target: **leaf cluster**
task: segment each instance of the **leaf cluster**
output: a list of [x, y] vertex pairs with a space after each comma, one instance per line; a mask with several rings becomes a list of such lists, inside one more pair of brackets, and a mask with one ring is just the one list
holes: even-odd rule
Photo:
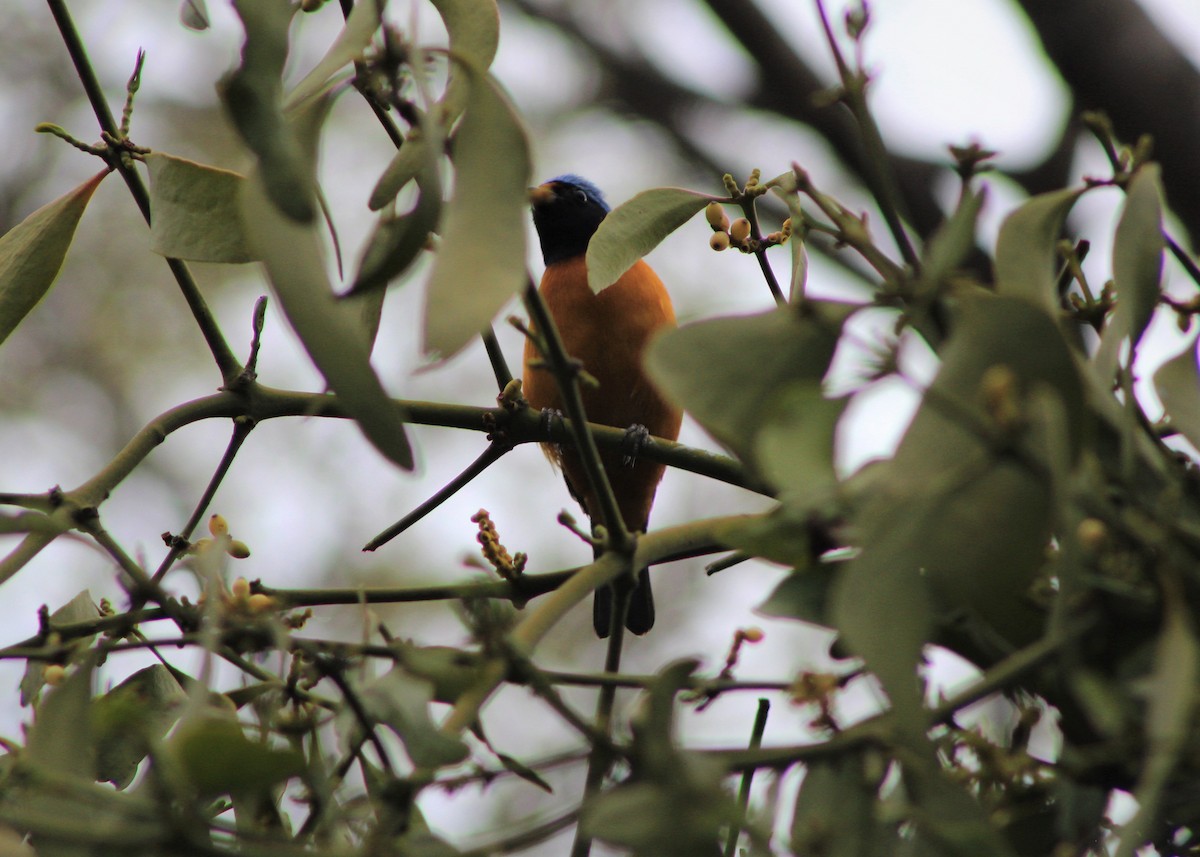
[[[1133, 386], [1145, 334], [1162, 301], [1165, 234], [1160, 170], [1142, 146], [1127, 150], [1108, 137], [1112, 176], [1029, 199], [1004, 221], [986, 282], [964, 273], [988, 191], [973, 167], [962, 169], [958, 204], [923, 247], [910, 236], [866, 100], [860, 41], [869, 16], [848, 18], [853, 63], [825, 21], [842, 82], [832, 96], [854, 115], [877, 171], [871, 182], [891, 244], [795, 163], [771, 180], [725, 178], [722, 192], [650, 188], [610, 213], [586, 253], [592, 288], [600, 290], [702, 209], [725, 246], [755, 257], [774, 308], [754, 315], [707, 319], [661, 335], [645, 357], [651, 377], [729, 452], [727, 459], [657, 441], [647, 455], [755, 489], [775, 499], [769, 513], [715, 518], [604, 542], [590, 565], [535, 577], [509, 562], [505, 578], [399, 591], [300, 591], [225, 579], [229, 559], [249, 552], [213, 517], [208, 541], [190, 541], [247, 433], [262, 419], [314, 415], [352, 418], [388, 462], [410, 470], [416, 461], [403, 424], [425, 422], [485, 432], [490, 446], [462, 477], [413, 514], [423, 515], [520, 442], [617, 445], [620, 432], [589, 426], [582, 411], [568, 425], [548, 426], [525, 408], [496, 349], [488, 348], [501, 391], [498, 408], [393, 401], [370, 360], [383, 294], [430, 263], [421, 344], [430, 357], [450, 357], [487, 329], [502, 305], [527, 287], [525, 193], [530, 171], [529, 138], [519, 115], [490, 71], [500, 32], [493, 0], [432, 0], [451, 38], [445, 52], [409, 41], [373, 0], [354, 4], [328, 52], [293, 89], [283, 85], [295, 10], [288, 2], [235, 2], [246, 35], [240, 62], [218, 88], [254, 166], [243, 175], [133, 145], [128, 137], [135, 73], [121, 127], [104, 127], [106, 171], [29, 216], [0, 239], [0, 342], [12, 334], [53, 284], [89, 198], [109, 170], [120, 171], [137, 198], [144, 163], [153, 250], [165, 258], [213, 352], [224, 391], [164, 413], [87, 483], [38, 495], [0, 494], [18, 513], [0, 518], [0, 531], [22, 537], [0, 563], [1, 583], [65, 533], [79, 532], [111, 557], [126, 601], [119, 612], [85, 593], [41, 620], [38, 635], [0, 651], [29, 664], [20, 694], [34, 715], [24, 742], [8, 741], [0, 769], [0, 821], [45, 853], [457, 853], [424, 823], [417, 800], [431, 790], [506, 779], [546, 792], [559, 758], [519, 760], [488, 741], [485, 704], [503, 684], [526, 685], [540, 716], [568, 725], [591, 769], [584, 802], [481, 849], [490, 853], [534, 845], [578, 821], [580, 852], [593, 837], [651, 855], [772, 848], [773, 813], [788, 817], [792, 853], [1082, 854], [1106, 849], [1105, 804], [1114, 788], [1133, 793], [1138, 811], [1111, 839], [1122, 856], [1153, 843], [1164, 853], [1189, 847], [1200, 819], [1195, 729], [1200, 498], [1193, 465], [1166, 442], [1174, 434], [1200, 447], [1200, 383], [1194, 342], [1153, 374], [1166, 421], [1151, 421]], [[848, 665], [835, 677], [781, 675], [765, 686], [733, 679], [737, 647], [720, 675], [705, 676], [691, 660], [667, 665], [655, 676], [555, 674], [538, 666], [538, 645], [570, 609], [623, 574], [674, 558], [731, 551], [787, 568], [762, 612], [830, 628]], [[233, 436], [219, 469], [153, 571], [101, 525], [104, 500], [170, 433], [196, 419], [233, 419]], [[188, 261], [260, 265], [278, 304], [329, 387], [323, 394], [272, 390], [256, 379], [262, 304], [250, 357], [238, 363], [186, 271]], [[354, 88], [374, 107], [398, 149], [369, 198], [378, 218], [352, 274], [340, 283], [340, 242], [317, 181], [319, 146], [332, 101]], [[818, 709], [822, 740], [794, 746], [696, 750], [678, 738], [675, 719], [727, 692], [787, 692]], [[837, 466], [841, 431], [855, 396], [881, 378], [908, 380], [898, 350], [902, 337], [923, 341], [939, 364], [894, 455], [848, 475]], [[460, 600], [469, 646], [419, 646], [377, 626], [357, 645], [321, 640], [305, 629], [312, 610], [331, 603]], [[1108, 283], [1097, 292], [1082, 274], [1080, 245], [1061, 241], [1068, 212], [1085, 193], [1123, 193]], [[857, 304], [810, 297], [808, 246], [826, 242], [872, 271], [873, 299]], [[870, 344], [878, 357], [854, 392], [832, 396], [827, 382], [836, 354], [853, 340], [856, 316], [884, 309], [895, 317], [895, 341]], [[566, 682], [645, 692], [627, 739], [608, 719], [582, 716], [559, 691]], [[931, 645], [949, 648], [979, 666], [979, 679], [952, 698], [930, 702], [924, 666]], [[1019, 722], [998, 741], [985, 740], [966, 726], [965, 707], [1002, 691], [1018, 701]], [[751, 776], [804, 770], [799, 795], [786, 806], [774, 787], [762, 816], [747, 806]], [[839, 722], [836, 699], [857, 682], [881, 687], [887, 705], [857, 725]], [[148, 650], [160, 661], [101, 693], [96, 677], [127, 652]], [[1055, 759], [1029, 753], [1031, 725], [1053, 706], [1064, 744]], [[791, 214], [777, 232], [762, 233], [759, 205], [771, 193]], [[202, 601], [173, 596], [168, 575], [188, 569], [202, 580]], [[172, 665], [171, 646], [203, 652], [199, 676]], [[240, 671], [242, 685], [219, 690], [212, 676], [217, 660]], [[771, 261], [786, 244], [788, 276], [782, 289]], [[546, 349], [551, 368], [568, 378], [569, 358]], [[191, 0], [184, 20], [201, 27], [204, 4]], [[440, 89], [429, 72], [438, 57], [448, 72]], [[486, 534], [495, 556], [508, 555], [493, 527]]]

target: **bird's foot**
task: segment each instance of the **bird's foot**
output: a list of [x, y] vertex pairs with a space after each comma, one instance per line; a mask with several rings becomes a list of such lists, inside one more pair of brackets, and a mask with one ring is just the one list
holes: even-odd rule
[[638, 457], [644, 448], [650, 445], [653, 441], [650, 433], [646, 426], [641, 424], [633, 424], [627, 428], [621, 445], [623, 455], [622, 463], [629, 468], [635, 465]]

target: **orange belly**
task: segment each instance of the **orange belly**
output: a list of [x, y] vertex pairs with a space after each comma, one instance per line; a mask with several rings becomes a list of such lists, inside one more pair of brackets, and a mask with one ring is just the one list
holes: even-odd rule
[[[676, 324], [670, 299], [660, 279], [644, 261], [639, 261], [614, 284], [597, 295], [588, 286], [583, 256], [549, 266], [538, 289], [559, 331], [567, 353], [582, 362], [583, 367], [598, 383], [598, 387], [582, 386], [583, 405], [590, 421], [621, 428], [641, 423], [655, 436], [677, 439], [682, 413], [658, 394], [642, 369], [642, 356], [649, 339], [659, 329]], [[620, 451], [601, 451], [601, 458], [627, 529], [645, 531], [655, 492], [664, 472], [663, 465], [641, 459], [632, 467], [623, 464]], [[601, 513], [578, 455], [573, 449], [546, 445], [547, 455], [562, 468], [568, 487], [593, 521]], [[529, 366], [539, 356], [530, 341], [525, 346], [524, 395], [534, 409], [562, 409], [562, 401], [552, 374]]]

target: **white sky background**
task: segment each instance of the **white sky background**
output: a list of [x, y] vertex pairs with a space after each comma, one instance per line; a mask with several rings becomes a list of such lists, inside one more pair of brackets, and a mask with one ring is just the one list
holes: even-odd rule
[[[232, 571], [282, 586], [418, 583], [441, 580], [475, 550], [472, 512], [489, 508], [507, 546], [531, 554], [530, 571], [546, 571], [586, 562], [586, 549], [553, 521], [572, 501], [536, 449], [523, 446], [394, 544], [370, 556], [356, 548], [445, 483], [483, 449], [482, 434], [415, 428], [420, 466], [414, 475], [385, 466], [347, 422], [285, 420], [256, 429], [214, 504], [255, 554]], [[905, 153], [943, 159], [946, 145], [975, 139], [1001, 153], [999, 164], [1021, 168], [1039, 160], [1056, 139], [1066, 107], [1063, 87], [1040, 56], [1020, 14], [1001, 0], [879, 0], [865, 46], [875, 77], [873, 104], [886, 140]], [[717, 192], [719, 176], [706, 186], [664, 158], [659, 132], [578, 105], [595, 81], [552, 29], [506, 16], [495, 71], [531, 122], [536, 179], [576, 171], [598, 182], [615, 205], [647, 186], [682, 184]], [[734, 629], [754, 623], [767, 629], [767, 641], [744, 652], [740, 677], [778, 677], [825, 665], [824, 637], [794, 623], [762, 619], [752, 612], [782, 575], [780, 570], [750, 563], [708, 579], [695, 561], [656, 570], [660, 616], [653, 634], [630, 647], [625, 667], [647, 673], [676, 657], [700, 655], [709, 671], [719, 669]], [[214, 31], [201, 35], [183, 31], [163, 4], [78, 3], [79, 26], [115, 104], [138, 47], [150, 48], [134, 129], [136, 143], [158, 148], [172, 131], [154, 107], [167, 98], [208, 105], [213, 83], [236, 59], [240, 36], [228, 7], [211, 0]], [[80, 377], [64, 372], [43, 380], [35, 402], [6, 410], [5, 376], [37, 363], [19, 331], [0, 351], [0, 459], [5, 462], [2, 490], [33, 491], [77, 484], [93, 474], [127, 439], [106, 398]], [[163, 551], [158, 534], [178, 529], [227, 443], [227, 425], [194, 426], [173, 436], [102, 508], [105, 524], [121, 543], [156, 565]], [[687, 0], [613, 0], [598, 14], [614, 40], [650, 44], [665, 70], [735, 107], [750, 83], [751, 67], [713, 21]], [[697, 218], [649, 256], [672, 292], [681, 321], [769, 309], [771, 300], [752, 258], [707, 250], [708, 227]], [[412, 284], [392, 293], [376, 355], [378, 369], [396, 396], [489, 405], [496, 392], [482, 347], [419, 374], [413, 323], [419, 312], [419, 288]], [[691, 118], [739, 177], [753, 165], [774, 176], [798, 159], [825, 190], [864, 205], [813, 135], [764, 117], [737, 119], [716, 111]], [[390, 153], [386, 137], [344, 100], [326, 138], [323, 177], [352, 264], [370, 223], [362, 201]], [[6, 644], [36, 631], [36, 607], [62, 604], [82, 588], [119, 601], [110, 566], [88, 548], [68, 544], [49, 550], [3, 588]], [[212, 392], [217, 377], [195, 335], [184, 325], [176, 350], [137, 365], [131, 391], [135, 427], [174, 404]], [[473, 792], [423, 802], [434, 829], [465, 845], [473, 832], [498, 828], [494, 821], [567, 805], [582, 774], [574, 769], [557, 780], [561, 795], [541, 804], [520, 784], [510, 790], [511, 806]], [[892, 448], [910, 412], [914, 394], [892, 381], [856, 402], [840, 455], [847, 469]], [[661, 486], [653, 523], [659, 526], [766, 506], [742, 491], [672, 471]], [[8, 150], [30, 152], [62, 145], [25, 132], [39, 121], [56, 121], [88, 139], [94, 126], [81, 103], [64, 115], [46, 115], [15, 81], [0, 81], [0, 113]], [[503, 749], [519, 757], [573, 744], [565, 728], [530, 742], [525, 693], [507, 690], [490, 707], [489, 734]], [[273, 310], [265, 334], [259, 377], [273, 386], [320, 389], [318, 378]], [[746, 741], [755, 698], [749, 693], [686, 719], [683, 734], [696, 745], [732, 745]], [[89, 249], [107, 245], [112, 224], [91, 211], [54, 295], [37, 312], [45, 326], [71, 307], [69, 290], [87, 288]], [[604, 651], [590, 634], [590, 610], [582, 610], [538, 652], [544, 666], [598, 670]], [[1101, 283], [1107, 274], [1117, 195], [1093, 194], [1080, 206], [1072, 224], [1093, 240], [1088, 272]], [[221, 291], [214, 308], [235, 350], [244, 353], [251, 308], [266, 284], [248, 267], [235, 287]], [[830, 69], [811, 3], [761, 0], [810, 62]], [[441, 608], [417, 607], [386, 612], [392, 631], [430, 643], [461, 644], [462, 632]], [[1199, 64], [1200, 7], [1190, 0], [1142, 1]], [[59, 155], [30, 211], [96, 170], [85, 157]], [[774, 706], [767, 742], [802, 741], [810, 711]], [[810, 274], [813, 293], [842, 298], [854, 290], [836, 267], [817, 258]], [[360, 618], [354, 610], [322, 610], [310, 633], [355, 637]], [[110, 177], [95, 203], [139, 230], [124, 187]], [[988, 244], [1018, 194], [996, 181], [982, 228]], [[333, 7], [303, 28], [298, 50], [314, 58], [329, 41]], [[1178, 350], [1179, 338], [1170, 321], [1154, 326], [1150, 360]], [[163, 266], [152, 259], [142, 291], [175, 289]], [[905, 369], [926, 380], [933, 365], [921, 348], [905, 351]], [[881, 312], [860, 322], [862, 337], [884, 337], [892, 320]], [[501, 323], [497, 327], [513, 369], [519, 365], [520, 337]], [[24, 15], [33, 27], [51, 28], [44, 6], [23, 0]], [[1083, 149], [1075, 175], [1104, 171], [1097, 152]], [[11, 706], [0, 711], [0, 734], [15, 735], [20, 728]], [[0, 687], [16, 688], [18, 665], [0, 662]], [[705, 435], [689, 422], [682, 441], [712, 447]], [[204, 139], [175, 152], [204, 160]], [[163, 312], [184, 313], [176, 295], [166, 295]], [[408, 20], [404, 0], [392, 4], [396, 20]], [[777, 250], [776, 271], [784, 276], [788, 253]], [[590, 694], [572, 694], [575, 703], [590, 711]], [[533, 853], [561, 852], [561, 839]], [[182, 575], [168, 581], [189, 592]], [[843, 3], [828, 4], [838, 21]], [[421, 27], [438, 29], [427, 13]]]

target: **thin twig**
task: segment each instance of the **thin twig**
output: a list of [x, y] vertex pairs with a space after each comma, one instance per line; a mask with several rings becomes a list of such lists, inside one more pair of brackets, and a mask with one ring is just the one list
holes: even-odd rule
[[365, 551], [373, 551], [384, 545], [408, 529], [448, 500], [511, 450], [510, 444], [493, 441], [478, 458], [457, 476], [411, 512], [370, 540], [361, 550]]
[[[215, 471], [185, 525], [172, 539], [168, 552], [152, 576], [152, 581], [156, 583], [161, 581], [177, 559], [187, 548], [187, 542], [202, 519], [218, 489], [228, 472], [237, 453], [255, 425], [251, 420], [235, 419], [232, 435], [225, 451]], [[132, 609], [137, 609], [136, 600]]]
[[[748, 769], [743, 772], [737, 800], [738, 812], [738, 824], [731, 824], [723, 857], [735, 857], [742, 824], [747, 815], [753, 778], [755, 773], [755, 769]], [[769, 701], [764, 698], [759, 698], [755, 719], [749, 744], [751, 751], [761, 746], [770, 707]]]
[[578, 372], [567, 353], [554, 321], [531, 278], [526, 289], [525, 300], [540, 341], [546, 352], [543, 356], [558, 385], [561, 397], [571, 423], [576, 449], [585, 468], [590, 486], [600, 505], [600, 518], [607, 531], [607, 546], [625, 555], [632, 551], [633, 538], [627, 529], [601, 461], [595, 438], [587, 422], [579, 386]]
[[[90, 104], [103, 133], [115, 139], [121, 139], [120, 131], [64, 0], [46, 0]], [[167, 262], [221, 373], [223, 382], [230, 383], [240, 374], [242, 368], [223, 336], [188, 267], [181, 260], [168, 258]], [[108, 161], [122, 176], [146, 222], [150, 222], [151, 217], [149, 193], [134, 166], [123, 158], [113, 157]]]

